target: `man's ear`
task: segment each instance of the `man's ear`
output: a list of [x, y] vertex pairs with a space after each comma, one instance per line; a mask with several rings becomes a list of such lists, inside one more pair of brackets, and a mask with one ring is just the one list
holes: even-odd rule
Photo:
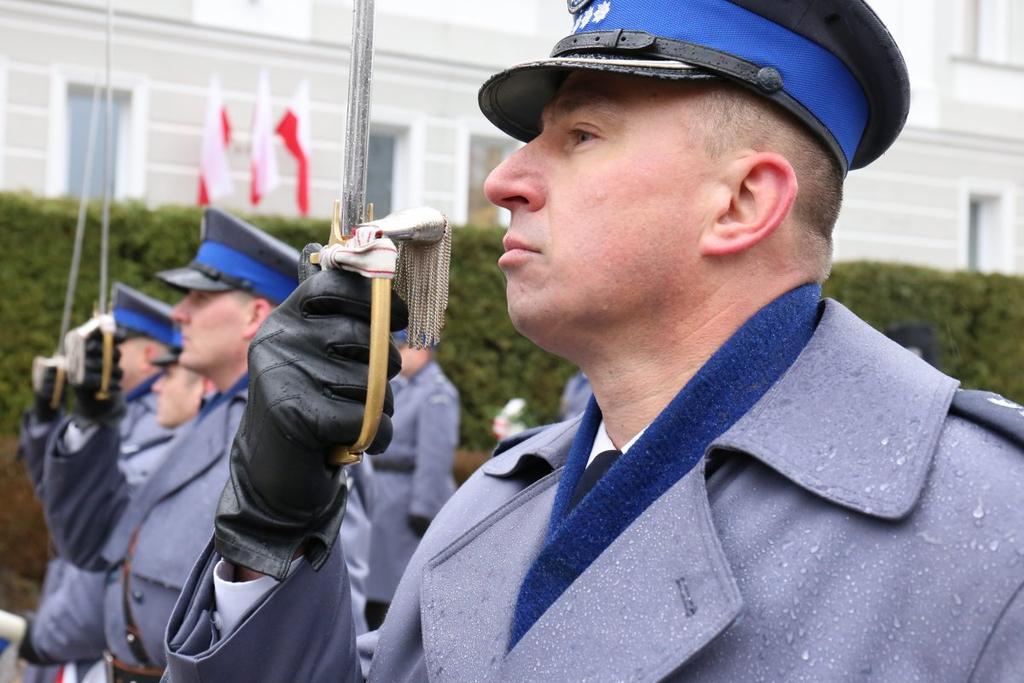
[[250, 341], [254, 338], [260, 327], [273, 310], [273, 305], [266, 299], [262, 297], [253, 297], [250, 302], [249, 309], [249, 317], [244, 332], [245, 338]]
[[155, 342], [147, 342], [143, 351], [143, 356], [146, 363], [150, 365], [155, 358], [165, 353], [167, 349], [161, 345]]
[[784, 156], [771, 152], [758, 152], [747, 155], [728, 163], [723, 181], [728, 185], [728, 191], [713, 222], [701, 237], [698, 247], [702, 256], [725, 256], [739, 253], [760, 243], [772, 234], [790, 214], [797, 195], [798, 185], [793, 167]]

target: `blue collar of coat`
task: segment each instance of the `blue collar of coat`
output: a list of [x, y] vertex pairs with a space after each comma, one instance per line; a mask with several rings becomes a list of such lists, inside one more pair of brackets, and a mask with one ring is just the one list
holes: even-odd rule
[[572, 444], [554, 503], [545, 542], [520, 588], [509, 643], [510, 650], [546, 610], [613, 540], [661, 495], [688, 473], [702, 458], [709, 444], [749, 411], [790, 366], [812, 336], [817, 322], [820, 287], [811, 283], [788, 292], [757, 312], [705, 363], [625, 455], [621, 457], [574, 509], [567, 510], [568, 502], [586, 466], [596, 431], [603, 417], [595, 400], [591, 399]]
[[211, 396], [208, 400], [204, 400], [196, 422], [200, 422], [218, 407], [226, 402], [239, 393], [247, 390], [249, 379], [247, 372], [230, 388], [226, 391], [217, 393]]
[[125, 402], [130, 403], [150, 393], [153, 386], [163, 373], [157, 372], [135, 387], [125, 395]]

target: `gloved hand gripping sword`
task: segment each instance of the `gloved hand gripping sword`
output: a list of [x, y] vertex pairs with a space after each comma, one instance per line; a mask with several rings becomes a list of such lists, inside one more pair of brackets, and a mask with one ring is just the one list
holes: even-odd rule
[[375, 437], [383, 408], [386, 389], [392, 278], [397, 293], [409, 306], [409, 344], [420, 349], [438, 343], [448, 298], [448, 276], [451, 242], [451, 229], [444, 214], [426, 207], [396, 212], [376, 221], [366, 207], [366, 171], [372, 75], [374, 0], [357, 0], [354, 11], [343, 177], [343, 200], [335, 202], [330, 240], [320, 253], [311, 255], [311, 261], [323, 268], [341, 268], [353, 271], [372, 279], [370, 351], [366, 401], [361, 431], [355, 444], [335, 448], [331, 456], [332, 465], [356, 464]]
[[[347, 501], [347, 472], [342, 466], [360, 461], [363, 452], [380, 453], [390, 444], [392, 407], [388, 379], [399, 372], [401, 358], [389, 339], [389, 330], [407, 327], [410, 343], [422, 346], [436, 343], [447, 303], [447, 282], [451, 233], [445, 217], [432, 209], [411, 209], [376, 220], [366, 216], [365, 195], [373, 0], [355, 2], [343, 200], [335, 203], [334, 220], [328, 245], [307, 244], [299, 270], [299, 286], [270, 315], [248, 348], [249, 397], [241, 423], [231, 446], [229, 479], [222, 494], [215, 519], [215, 547], [222, 557], [235, 565], [283, 580], [298, 552], [316, 569], [322, 567], [338, 537]], [[391, 303], [392, 279], [402, 300]]]

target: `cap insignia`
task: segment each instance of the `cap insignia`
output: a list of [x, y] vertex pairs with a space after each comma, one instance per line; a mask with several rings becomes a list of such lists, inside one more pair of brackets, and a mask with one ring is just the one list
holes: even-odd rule
[[582, 10], [593, 1], [591, 0], [567, 0], [568, 11], [574, 15], [578, 13]]

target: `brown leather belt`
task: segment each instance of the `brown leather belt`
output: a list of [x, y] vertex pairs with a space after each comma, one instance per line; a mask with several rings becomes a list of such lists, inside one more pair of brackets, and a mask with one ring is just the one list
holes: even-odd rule
[[107, 651], [105, 658], [107, 664], [108, 680], [112, 683], [159, 683], [165, 670], [157, 668], [137, 666], [121, 661]]

